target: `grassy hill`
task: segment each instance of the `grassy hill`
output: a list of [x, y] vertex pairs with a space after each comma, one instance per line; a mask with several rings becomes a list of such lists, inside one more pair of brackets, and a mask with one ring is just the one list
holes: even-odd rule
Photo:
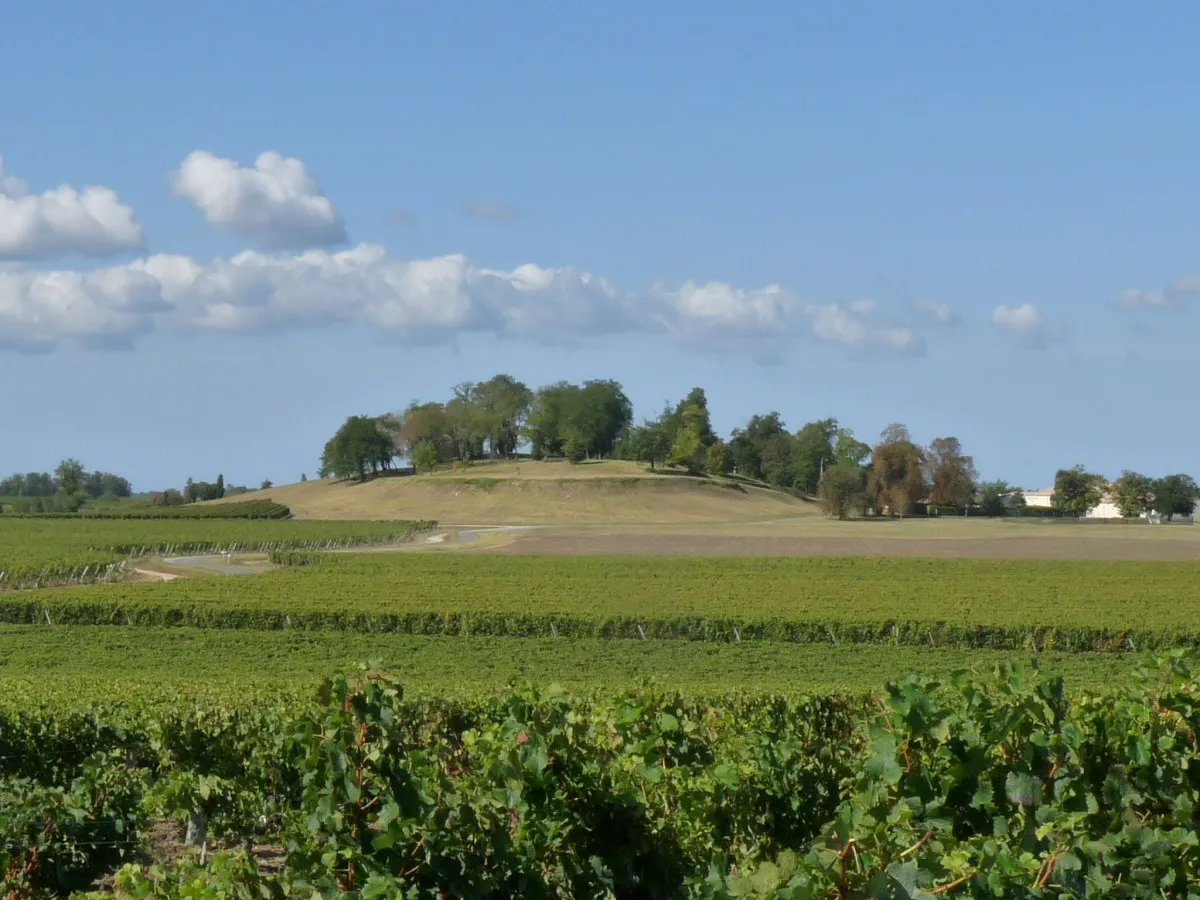
[[435, 474], [381, 477], [361, 484], [326, 480], [292, 484], [239, 496], [240, 501], [267, 498], [288, 506], [297, 518], [352, 519], [432, 519], [446, 525], [523, 524], [673, 524], [744, 521], [816, 514], [815, 505], [758, 484], [731, 479], [653, 472], [642, 464], [614, 461], [575, 464], [524, 460], [477, 464], [459, 471], [444, 470]]

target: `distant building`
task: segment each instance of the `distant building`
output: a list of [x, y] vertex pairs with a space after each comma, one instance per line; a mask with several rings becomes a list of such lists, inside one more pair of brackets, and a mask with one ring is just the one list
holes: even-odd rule
[[1048, 489], [1029, 491], [1024, 493], [1027, 507], [1033, 507], [1050, 508], [1052, 505], [1053, 487]]
[[[1120, 519], [1122, 515], [1111, 494], [1106, 492], [1102, 496], [1099, 504], [1086, 512], [1083, 518], [1096, 519]], [[1052, 508], [1052, 499], [1055, 492], [1053, 488], [1025, 492], [1026, 505], [1030, 507]], [[1184, 516], [1176, 515], [1173, 520], [1177, 522], [1190, 522], [1195, 523], [1200, 520], [1200, 501], [1194, 508], [1192, 514]], [[1139, 518], [1148, 518], [1144, 513]]]

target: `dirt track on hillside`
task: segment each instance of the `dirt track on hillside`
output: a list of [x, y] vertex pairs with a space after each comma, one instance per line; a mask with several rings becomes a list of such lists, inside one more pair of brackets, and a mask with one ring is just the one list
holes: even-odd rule
[[1086, 539], [1045, 537], [967, 538], [794, 537], [752, 536], [743, 537], [710, 535], [532, 532], [521, 535], [493, 552], [508, 554], [562, 555], [715, 556], [869, 556], [1051, 560], [1200, 561], [1200, 541], [1192, 541], [1090, 537]]

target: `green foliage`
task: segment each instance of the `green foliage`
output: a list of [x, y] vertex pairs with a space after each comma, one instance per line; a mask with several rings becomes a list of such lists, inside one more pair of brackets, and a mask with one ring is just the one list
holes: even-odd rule
[[581, 386], [562, 382], [541, 388], [535, 397], [526, 422], [525, 432], [535, 459], [564, 455], [573, 462], [591, 457], [602, 458], [615, 454], [621, 436], [628, 430], [632, 421], [632, 405], [619, 383], [611, 380], [591, 380]]
[[732, 469], [732, 458], [728, 447], [723, 441], [716, 441], [707, 448], [706, 455], [706, 470], [709, 475], [716, 476], [723, 476], [729, 474]]
[[838, 431], [837, 419], [830, 418], [805, 424], [796, 434], [792, 448], [793, 461], [793, 483], [789, 486], [810, 496], [818, 493], [823, 468], [834, 465], [835, 454], [833, 443]]
[[1082, 464], [1069, 469], [1059, 470], [1056, 475], [1053, 495], [1051, 500], [1053, 508], [1068, 514], [1081, 517], [1100, 503], [1107, 484], [1103, 476], [1086, 472]]
[[825, 470], [819, 485], [819, 496], [822, 507], [826, 514], [832, 517], [844, 520], [849, 518], [852, 513], [861, 509], [866, 495], [866, 470], [852, 463], [838, 463]]
[[760, 480], [766, 480], [766, 471], [764, 467], [764, 455], [767, 442], [772, 438], [786, 435], [786, 428], [778, 413], [773, 411], [765, 415], [753, 415], [744, 429], [734, 429], [729, 443], [736, 471], [742, 476]]
[[[99, 624], [185, 625], [272, 630], [294, 628], [441, 635], [640, 637], [725, 641], [766, 639], [795, 643], [838, 643], [1004, 649], [1117, 650], [1200, 645], [1195, 613], [1200, 596], [1195, 563], [873, 558], [569, 558], [443, 554], [336, 554], [320, 565], [244, 578], [98, 585], [82, 589], [0, 593], [0, 621], [12, 623]], [[323, 525], [335, 536], [337, 523], [247, 523], [247, 527]], [[385, 523], [379, 523], [378, 541], [386, 538]], [[303, 530], [289, 538], [299, 544]]]
[[[284, 842], [283, 869], [266, 873], [242, 853], [218, 852], [206, 866], [190, 855], [167, 867], [121, 866], [112, 884], [117, 898], [420, 897], [692, 897], [849, 898], [1187, 896], [1200, 877], [1197, 825], [1200, 709], [1192, 658], [1177, 654], [1146, 670], [1138, 683], [1099, 694], [1069, 694], [1063, 681], [1008, 664], [940, 679], [910, 676], [891, 683], [870, 707], [849, 699], [727, 696], [706, 702], [650, 687], [586, 698], [551, 688], [519, 688], [482, 702], [408, 701], [396, 680], [373, 666], [328, 681], [315, 701], [253, 697], [182, 712], [186, 749], [130, 758], [128, 748], [156, 744], [156, 735], [173, 732], [171, 706], [100, 705], [82, 716], [52, 705], [7, 721], [3, 734], [31, 744], [45, 734], [83, 741], [94, 751], [76, 803], [118, 796], [123, 809], [181, 802], [180, 815], [196, 797], [159, 791], [157, 785], [206, 770], [236, 771], [245, 795], [265, 804], [259, 839]], [[37, 851], [58, 846], [10, 819], [0, 886], [16, 897], [65, 888], [121, 863], [101, 842], [76, 841], [69, 866]], [[58, 756], [44, 752], [27, 773], [2, 775], [3, 791], [26, 790], [5, 811], [46, 823], [44, 797], [81, 783], [76, 771], [57, 768]]]
[[1188, 516], [1193, 515], [1200, 497], [1200, 489], [1194, 479], [1184, 474], [1168, 475], [1153, 483], [1154, 509], [1169, 520], [1176, 516]]
[[321, 457], [321, 476], [364, 479], [369, 471], [375, 474], [390, 467], [394, 452], [393, 439], [379, 418], [361, 415], [349, 417], [326, 444]]
[[[76, 513], [54, 513], [26, 514], [32, 517], [43, 518], [116, 519], [289, 519], [292, 511], [286, 506], [267, 499], [193, 505], [124, 503], [110, 507], [84, 507]], [[19, 511], [5, 514], [5, 518], [20, 518], [23, 514]]]
[[[1013, 497], [1009, 502], [1013, 507], [1017, 505], [1013, 488], [1005, 480], [997, 480], [979, 484], [980, 513], [985, 516], [996, 517], [1003, 516], [1010, 507], [1005, 501], [1005, 497]], [[1022, 494], [1020, 506], [1024, 506], [1024, 498]]]
[[834, 446], [834, 453], [837, 463], [864, 466], [871, 452], [871, 447], [855, 438], [853, 429], [842, 427], [837, 430]]
[[1139, 473], [1126, 470], [1113, 482], [1112, 493], [1114, 502], [1123, 517], [1133, 518], [1145, 515], [1153, 509], [1154, 499], [1154, 484], [1153, 480]]
[[[684, 467], [691, 473], [697, 473], [703, 471], [706, 459], [706, 450], [702, 440], [700, 430], [693, 424], [685, 424], [678, 432], [671, 447], [667, 461], [668, 465]], [[693, 416], [698, 415], [698, 411], [693, 410]]]
[[288, 509], [268, 501], [244, 501], [225, 504], [178, 507], [145, 507], [114, 518], [97, 516], [0, 516], [0, 586], [9, 587], [110, 580], [120, 575], [120, 565], [125, 558], [159, 553], [176, 555], [232, 551], [248, 552], [293, 549], [325, 550], [400, 541], [433, 525], [426, 522], [367, 522], [299, 521], [276, 519]]
[[416, 471], [421, 474], [428, 474], [436, 470], [439, 462], [439, 455], [436, 445], [431, 441], [421, 441], [416, 444], [411, 452], [413, 465]]

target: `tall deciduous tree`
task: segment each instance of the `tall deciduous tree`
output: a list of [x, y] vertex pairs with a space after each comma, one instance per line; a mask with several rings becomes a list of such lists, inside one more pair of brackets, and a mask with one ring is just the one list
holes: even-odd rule
[[863, 466], [871, 452], [871, 447], [867, 444], [856, 439], [852, 429], [843, 427], [838, 429], [834, 444], [834, 453], [836, 461], [840, 464], [849, 464], [857, 466]]
[[86, 471], [82, 463], [74, 458], [69, 458], [61, 461], [54, 472], [60, 490], [69, 495], [73, 495], [82, 491]]
[[977, 474], [972, 456], [963, 453], [960, 441], [954, 437], [939, 437], [932, 442], [926, 452], [927, 475], [930, 483], [930, 501], [938, 505], [966, 506], [973, 499]]
[[1112, 485], [1112, 493], [1114, 502], [1122, 516], [1128, 518], [1136, 518], [1147, 513], [1153, 508], [1154, 496], [1154, 483], [1152, 479], [1139, 473], [1125, 469]]
[[1176, 516], [1186, 516], [1193, 515], [1200, 495], [1200, 491], [1195, 480], [1191, 476], [1184, 474], [1175, 474], [1163, 477], [1154, 482], [1153, 490], [1155, 511], [1171, 520]]
[[736, 471], [742, 476], [761, 480], [765, 480], [764, 453], [767, 442], [774, 437], [786, 434], [786, 428], [778, 412], [773, 411], [764, 415], [753, 415], [744, 429], [734, 429], [729, 443], [731, 454]]
[[834, 442], [838, 428], [837, 420], [832, 417], [805, 424], [796, 434], [793, 449], [794, 458], [793, 479], [793, 488], [811, 496], [817, 492], [824, 467], [833, 465], [835, 460]]
[[868, 491], [877, 512], [887, 511], [891, 516], [902, 516], [908, 514], [916, 503], [922, 500], [927, 490], [925, 474], [926, 464], [925, 455], [921, 448], [912, 442], [907, 427], [894, 423], [883, 430], [880, 443], [872, 452], [872, 462], [868, 477]]
[[819, 490], [820, 504], [827, 515], [843, 520], [848, 519], [854, 510], [861, 508], [866, 490], [866, 470], [860, 466], [850, 462], [842, 462], [825, 469], [820, 481]]
[[361, 415], [349, 417], [326, 444], [321, 457], [321, 477], [331, 475], [342, 478], [353, 477], [364, 479], [369, 470], [373, 474], [389, 467], [394, 454], [393, 439], [376, 417]]
[[728, 446], [724, 441], [717, 440], [706, 449], [706, 471], [711, 476], [725, 476], [732, 470], [732, 461]]
[[1057, 472], [1054, 485], [1054, 493], [1051, 501], [1054, 508], [1075, 516], [1082, 516], [1101, 502], [1107, 483], [1103, 476], [1087, 472], [1081, 464], [1069, 469], [1062, 469]]

